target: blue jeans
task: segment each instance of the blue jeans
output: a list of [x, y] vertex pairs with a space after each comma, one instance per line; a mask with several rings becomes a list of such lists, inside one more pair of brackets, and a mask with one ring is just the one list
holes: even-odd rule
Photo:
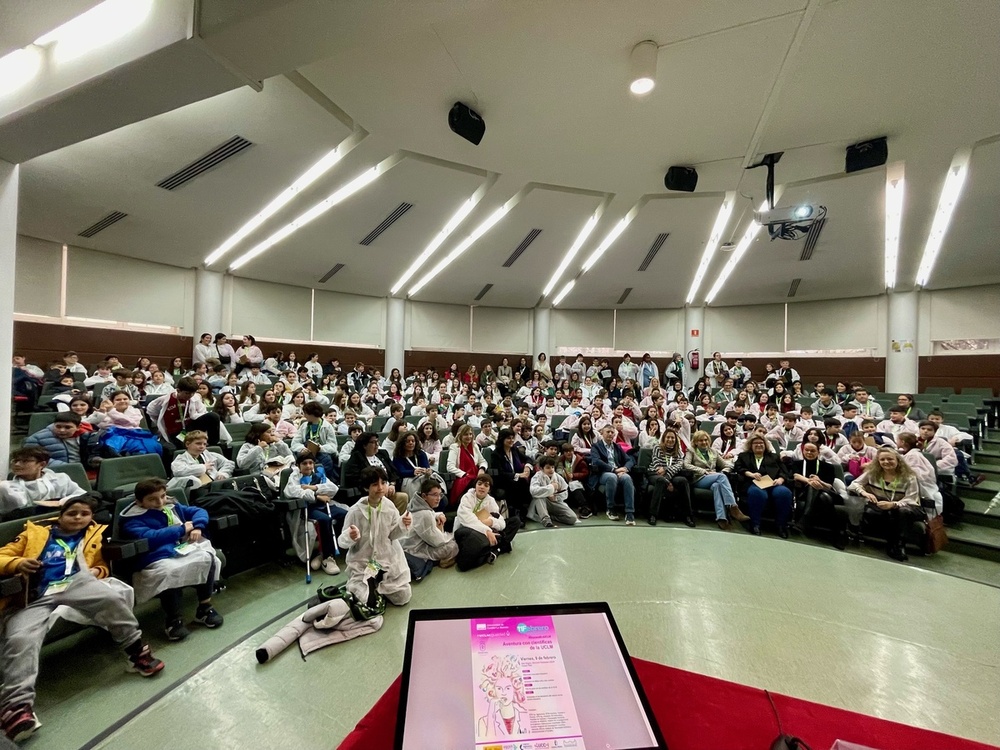
[[727, 477], [722, 472], [710, 475], [703, 476], [694, 483], [694, 488], [708, 489], [712, 491], [717, 520], [727, 520], [726, 507], [736, 505], [736, 499], [733, 493], [732, 488]]
[[624, 498], [626, 513], [634, 515], [634, 485], [629, 474], [626, 473], [620, 476], [611, 472], [607, 472], [600, 475], [599, 484], [603, 489], [606, 497], [607, 511], [613, 511], [617, 489], [620, 484], [623, 488]]
[[792, 510], [793, 502], [793, 495], [790, 489], [783, 485], [773, 486], [764, 490], [752, 484], [748, 488], [746, 498], [752, 526], [756, 527], [760, 526], [763, 510], [769, 498], [774, 501], [777, 526], [783, 527], [788, 525]]

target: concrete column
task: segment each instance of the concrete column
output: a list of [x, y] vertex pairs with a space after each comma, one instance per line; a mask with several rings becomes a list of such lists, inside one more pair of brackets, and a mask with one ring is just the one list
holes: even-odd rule
[[0, 370], [0, 392], [7, 395], [0, 400], [0, 476], [6, 477], [9, 466], [10, 441], [12, 372], [10, 365], [13, 354], [13, 327], [18, 190], [19, 180], [19, 166], [0, 160], [0, 267], [6, 272], [0, 276], [0, 360], [4, 363]]
[[[685, 323], [684, 344], [685, 371], [684, 384], [686, 390], [690, 389], [703, 371], [707, 359], [702, 344], [704, 336], [704, 307], [686, 306], [685, 311]], [[700, 352], [700, 361], [698, 370], [692, 370], [690, 366], [690, 353], [696, 350]]]
[[204, 333], [209, 333], [214, 337], [217, 332], [229, 331], [223, 325], [223, 286], [225, 275], [221, 273], [199, 268], [196, 270], [195, 289], [194, 322], [195, 329], [193, 333], [194, 344], [199, 343], [199, 337]]
[[918, 389], [918, 374], [919, 364], [917, 347], [918, 337], [918, 305], [919, 299], [917, 291], [899, 292], [888, 293], [886, 377], [886, 391], [916, 393]]
[[405, 378], [405, 355], [404, 340], [405, 318], [405, 298], [387, 297], [385, 365], [383, 372], [387, 377], [393, 368], [398, 368]]
[[552, 361], [552, 353], [550, 350], [550, 328], [551, 308], [545, 307], [536, 307], [533, 312], [533, 335], [532, 339], [533, 353], [533, 358], [537, 360], [538, 354], [544, 352], [548, 360]]

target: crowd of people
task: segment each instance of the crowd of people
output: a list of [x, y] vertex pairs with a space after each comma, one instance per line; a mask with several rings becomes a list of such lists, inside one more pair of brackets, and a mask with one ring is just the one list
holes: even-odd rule
[[[72, 351], [43, 370], [15, 356], [15, 382], [32, 383], [35, 397], [51, 396], [53, 423], [27, 437], [11, 457], [12, 478], [0, 483], [0, 512], [7, 518], [27, 518], [22, 535], [0, 550], [0, 573], [24, 576], [23, 591], [2, 603], [7, 637], [0, 648], [0, 724], [10, 739], [22, 740], [40, 726], [33, 708], [39, 651], [50, 611], [65, 603], [108, 630], [140, 675], [154, 675], [164, 666], [143, 642], [130, 603], [159, 598], [170, 641], [190, 636], [181, 612], [181, 589], [194, 587], [199, 601], [193, 622], [211, 628], [224, 624], [211, 599], [220, 571], [207, 531], [209, 518], [205, 510], [182, 500], [189, 491], [238, 474], [259, 475], [288, 498], [302, 500], [317, 531], [317, 549], [300, 552], [312, 569], [337, 576], [342, 555], [350, 593], [369, 604], [379, 597], [398, 606], [410, 601], [412, 585], [436, 567], [472, 570], [512, 551], [513, 538], [528, 520], [547, 528], [576, 524], [596, 514], [633, 527], [640, 512], [651, 526], [668, 519], [696, 526], [696, 490], [711, 494], [716, 523], [724, 530], [739, 522], [760, 536], [769, 512], [780, 537], [796, 532], [823, 534], [843, 550], [869, 520], [883, 528], [890, 557], [907, 560], [903, 541], [908, 525], [943, 512], [939, 479], [953, 477], [974, 483], [961, 445], [972, 436], [943, 422], [941, 412], [922, 413], [905, 393], [887, 411], [857, 382], [805, 385], [786, 359], [755, 378], [738, 358], [731, 368], [717, 352], [698, 377], [690, 377], [679, 354], [660, 369], [648, 354], [633, 362], [629, 354], [614, 368], [607, 359], [523, 357], [492, 367], [382, 373], [359, 362], [348, 371], [311, 353], [301, 364], [292, 352], [265, 356], [250, 335], [235, 350], [222, 333], [201, 336], [190, 365], [177, 358], [162, 368], [145, 356], [129, 368], [110, 355], [88, 371]], [[80, 463], [93, 474], [108, 455], [108, 434], [134, 433], [129, 450], [161, 454], [169, 478], [140, 481], [120, 520], [124, 535], [150, 540], [129, 585], [96, 584], [110, 575], [101, 550], [110, 519], [98, 496], [53, 467]]]

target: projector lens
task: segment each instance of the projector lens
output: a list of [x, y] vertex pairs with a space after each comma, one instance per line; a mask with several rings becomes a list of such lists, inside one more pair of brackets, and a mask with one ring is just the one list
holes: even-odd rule
[[794, 212], [795, 218], [799, 219], [803, 219], [808, 218], [812, 215], [813, 211], [812, 207], [807, 205], [803, 205], [796, 208]]

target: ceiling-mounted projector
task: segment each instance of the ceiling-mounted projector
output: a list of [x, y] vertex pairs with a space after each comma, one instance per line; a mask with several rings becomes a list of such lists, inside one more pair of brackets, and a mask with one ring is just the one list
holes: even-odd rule
[[796, 206], [778, 207], [755, 213], [754, 217], [757, 222], [764, 226], [770, 226], [789, 223], [806, 223], [814, 221], [826, 215], [826, 208], [815, 204], [801, 204]]

